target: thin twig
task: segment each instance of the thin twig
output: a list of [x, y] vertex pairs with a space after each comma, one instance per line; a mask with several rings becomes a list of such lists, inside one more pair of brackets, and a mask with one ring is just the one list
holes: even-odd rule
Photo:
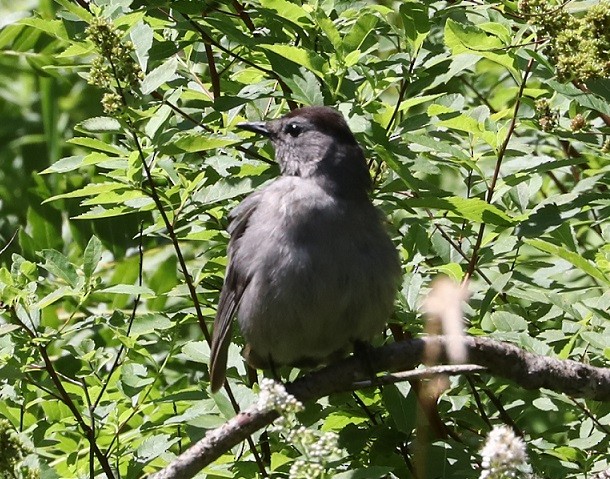
[[6, 244], [0, 251], [0, 255], [2, 255], [10, 246], [16, 237], [18, 233], [20, 230], [20, 228], [17, 228], [9, 240]]
[[474, 398], [478, 410], [480, 415], [483, 420], [488, 426], [491, 430], [492, 426], [491, 420], [490, 421], [482, 403], [481, 398], [471, 377], [466, 376], [466, 380], [470, 388], [472, 394]]
[[[502, 163], [507, 150], [508, 145], [516, 128], [518, 113], [526, 84], [528, 78], [534, 63], [534, 59], [530, 58], [524, 72], [523, 78], [516, 97], [513, 113], [506, 136], [497, 153], [497, 159], [493, 175], [485, 199], [487, 203], [491, 204], [496, 185], [498, 180]], [[472, 251], [472, 255], [466, 273], [463, 280], [467, 282], [474, 272], [477, 264], [480, 249], [485, 231], [486, 223], [482, 222], [480, 226], [476, 241]]]
[[[374, 415], [366, 405], [363, 400], [359, 397], [356, 391], [352, 391], [352, 397], [353, 397], [356, 403], [365, 413], [373, 425], [377, 425], [378, 423]], [[373, 386], [373, 384], [370, 385]], [[376, 383], [375, 386], [377, 385]]]
[[[80, 383], [82, 388], [84, 392], [85, 398], [89, 412], [90, 426], [92, 432], [92, 436], [95, 437], [96, 424], [95, 421], [94, 409], [92, 405], [91, 399], [85, 378], [81, 378]], [[92, 447], [90, 445], [89, 452], [89, 474], [92, 479], [95, 473], [94, 463], [94, 459], [95, 455]]]
[[403, 78], [399, 92], [398, 98], [390, 119], [386, 128], [386, 133], [388, 133], [392, 127], [398, 115], [405, 94], [410, 82], [409, 80], [413, 73], [418, 52], [415, 52], [411, 59], [408, 71], [406, 78]]
[[523, 430], [519, 427], [506, 410], [502, 402], [494, 393], [492, 390], [484, 386], [483, 390], [487, 396], [496, 408], [503, 422], [511, 427], [520, 437], [524, 436]]
[[87, 439], [95, 455], [107, 478], [112, 479], [115, 477], [114, 473], [106, 457], [99, 448], [95, 440], [94, 432], [86, 422], [78, 409], [65, 389], [49, 357], [45, 345], [39, 345], [38, 349], [45, 364], [47, 372], [60, 395], [64, 404], [69, 408], [80, 427], [84, 432]]
[[[106, 378], [98, 395], [92, 406], [92, 414], [99, 404], [110, 382], [120, 363], [126, 347], [124, 343], [121, 342], [121, 344]], [[143, 224], [140, 222], [139, 241], [138, 246], [139, 258], [138, 281], [140, 288], [143, 284], [143, 248], [142, 244], [143, 228]], [[129, 336], [141, 298], [139, 293], [135, 298], [131, 313], [129, 319], [126, 334], [127, 338]]]
[[574, 398], [570, 398], [571, 402], [579, 409], [601, 429], [606, 435], [610, 435], [610, 429], [606, 425], [602, 424], [596, 416], [590, 412], [590, 411], [586, 406], [582, 404]]
[[488, 99], [478, 91], [472, 83], [468, 81], [469, 80], [465, 77], [463, 75], [460, 79], [475, 95], [490, 111], [492, 113], [496, 113], [496, 109], [492, 106]]
[[[106, 458], [97, 445], [91, 429], [86, 423], [83, 417], [64, 387], [62, 382], [46, 350], [47, 345], [36, 341], [34, 343], [42, 358], [45, 365], [45, 369], [57, 391], [60, 400], [69, 408], [78, 424], [83, 431], [108, 479], [114, 479], [114, 473]], [[35, 331], [28, 328], [17, 315], [15, 309], [11, 307], [9, 310], [14, 321], [20, 325], [33, 340], [38, 337]]]
[[413, 379], [423, 379], [435, 377], [440, 374], [449, 375], [455, 375], [482, 372], [486, 371], [486, 367], [469, 364], [461, 364], [459, 365], [446, 365], [432, 366], [421, 369], [409, 371], [405, 371], [393, 374], [388, 374], [384, 376], [377, 377], [373, 380], [370, 379], [353, 383], [354, 388], [360, 389], [377, 385], [382, 385], [393, 384], [406, 381]]

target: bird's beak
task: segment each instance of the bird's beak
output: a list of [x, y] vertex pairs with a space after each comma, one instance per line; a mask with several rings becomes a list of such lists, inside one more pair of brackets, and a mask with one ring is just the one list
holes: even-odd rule
[[270, 136], [270, 132], [267, 126], [266, 122], [244, 122], [237, 124], [237, 127], [242, 129], [266, 136], [266, 137]]

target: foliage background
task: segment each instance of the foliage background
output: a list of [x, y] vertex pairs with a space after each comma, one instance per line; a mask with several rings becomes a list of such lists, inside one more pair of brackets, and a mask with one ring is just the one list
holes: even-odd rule
[[[389, 227], [403, 258], [404, 280], [386, 342], [422, 332], [419, 301], [434, 277], [442, 273], [461, 281], [470, 277], [472, 294], [467, 311], [469, 334], [488, 335], [543, 354], [604, 366], [610, 354], [608, 273], [610, 254], [607, 135], [610, 121], [608, 66], [609, 5], [593, 1], [553, 2], [384, 2], [325, 0], [312, 3], [282, 0], [207, 2], [183, 0], [11, 1], [0, 2], [0, 411], [35, 452], [21, 473], [53, 477], [137, 477], [161, 468], [193, 441], [234, 414], [231, 401], [246, 407], [255, 397], [239, 354], [239, 335], [231, 349], [229, 378], [232, 392], [211, 396], [207, 389], [208, 348], [201, 325], [212, 322], [226, 262], [226, 212], [254, 188], [277, 175], [269, 146], [234, 128], [238, 121], [277, 117], [295, 105], [328, 104], [341, 109], [368, 155], [375, 180], [374, 198], [390, 219]], [[493, 424], [506, 423], [525, 438], [534, 471], [541, 477], [588, 477], [607, 468], [610, 405], [566, 397], [547, 391], [525, 391], [483, 374], [451, 380], [451, 387], [438, 399], [437, 428], [427, 425], [409, 384], [335, 397], [309, 405], [299, 419], [312, 430], [338, 432], [341, 450], [326, 467], [332, 477], [478, 477], [481, 442]], [[246, 445], [229, 452], [201, 477], [261, 477], [261, 468]], [[308, 452], [272, 433], [261, 453], [272, 476], [286, 476], [293, 461]]]

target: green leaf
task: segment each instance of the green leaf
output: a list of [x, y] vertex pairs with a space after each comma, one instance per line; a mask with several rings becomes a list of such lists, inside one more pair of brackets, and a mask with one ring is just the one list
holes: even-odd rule
[[154, 382], [154, 378], [148, 377], [148, 373], [147, 369], [144, 365], [133, 362], [128, 362], [122, 366], [121, 373], [121, 381], [124, 385], [138, 390]]
[[260, 3], [262, 7], [273, 11], [282, 18], [291, 22], [297, 25], [311, 27], [311, 17], [307, 11], [297, 4], [284, 0], [261, 0]]
[[477, 198], [447, 197], [442, 198], [432, 197], [421, 197], [405, 200], [405, 204], [411, 207], [420, 207], [436, 209], [449, 212], [458, 217], [479, 223], [483, 223], [506, 227], [515, 224], [515, 220], [497, 207]]
[[111, 165], [116, 163], [123, 164], [126, 160], [115, 157], [108, 157], [105, 153], [93, 152], [85, 156], [76, 156], [64, 158], [59, 160], [45, 170], [41, 172], [42, 174], [55, 173], [65, 173], [76, 170], [82, 167], [90, 165], [95, 165], [108, 167]]
[[320, 29], [323, 31], [327, 38], [333, 46], [334, 49], [340, 56], [343, 52], [343, 45], [341, 35], [339, 31], [334, 23], [325, 13], [321, 8], [315, 11], [316, 18], [315, 19]]
[[524, 239], [524, 242], [542, 251], [566, 260], [579, 269], [588, 275], [606, 284], [610, 283], [610, 279], [605, 276], [603, 272], [596, 268], [594, 265], [577, 253], [568, 250], [564, 248], [545, 241], [540, 239]]
[[38, 254], [46, 261], [41, 266], [52, 274], [64, 280], [73, 288], [77, 288], [79, 278], [75, 267], [69, 262], [68, 258], [58, 251], [57, 250], [45, 249]]
[[149, 56], [149, 51], [153, 43], [154, 30], [145, 22], [139, 22], [130, 30], [130, 37], [133, 43], [135, 49], [135, 53], [143, 72], [147, 71], [147, 67]]
[[251, 192], [255, 186], [251, 178], [226, 178], [228, 179], [220, 180], [208, 187], [202, 189], [193, 196], [193, 201], [204, 204], [209, 204], [218, 202]]
[[68, 58], [79, 57], [85, 55], [91, 54], [93, 52], [93, 48], [90, 44], [86, 43], [74, 43], [69, 46], [63, 51], [57, 55], [57, 58]]
[[423, 95], [411, 98], [405, 99], [400, 105], [399, 111], [405, 111], [412, 107], [431, 101], [436, 100], [436, 99], [445, 95], [444, 93], [437, 93], [439, 94]]
[[344, 46], [344, 51], [349, 52], [356, 50], [361, 50], [362, 45], [368, 36], [374, 32], [374, 29], [379, 20], [376, 15], [369, 13], [365, 13], [358, 15], [357, 20], [343, 40]]
[[318, 76], [318, 77], [323, 78], [324, 73], [326, 70], [326, 64], [323, 58], [317, 54], [315, 52], [291, 45], [282, 45], [262, 44], [260, 48], [270, 51], [292, 62], [304, 67]]
[[496, 133], [491, 131], [487, 130], [485, 123], [479, 121], [468, 114], [463, 114], [441, 105], [435, 104], [429, 107], [427, 113], [431, 116], [438, 116], [439, 120], [435, 124], [439, 126], [472, 134], [476, 138], [481, 138], [490, 146], [495, 149], [498, 145], [498, 139]]
[[292, 96], [294, 100], [307, 106], [319, 105], [323, 105], [324, 101], [320, 85], [316, 77], [312, 72], [302, 69], [301, 75], [295, 75], [290, 78], [285, 78], [284, 81], [289, 86], [292, 91]]
[[117, 190], [122, 190], [126, 188], [126, 185], [114, 182], [105, 182], [101, 183], [92, 183], [88, 184], [82, 188], [73, 191], [48, 198], [45, 202], [53, 201], [59, 199], [85, 197], [92, 196]]
[[130, 332], [132, 336], [139, 336], [139, 335], [152, 333], [158, 331], [169, 329], [174, 326], [173, 322], [162, 314], [150, 313], [135, 318]]
[[[1, 325], [0, 326], [0, 337], [3, 337], [2, 336], [10, 333], [21, 328], [22, 327], [16, 324], [3, 324]], [[0, 355], [1, 357], [1, 352]]]
[[150, 72], [144, 79], [141, 86], [141, 90], [143, 94], [148, 94], [154, 91], [162, 85], [174, 79], [176, 74], [178, 63], [177, 57], [173, 56], [171, 58], [161, 65]]
[[60, 173], [64, 173], [75, 170], [81, 167], [85, 156], [83, 155], [76, 155], [62, 158], [55, 162], [49, 167], [42, 171], [41, 174]]
[[417, 409], [414, 394], [403, 395], [395, 384], [384, 386], [382, 394], [384, 403], [390, 416], [394, 422], [398, 430], [408, 435], [411, 434], [415, 426], [415, 418]]
[[221, 148], [240, 142], [240, 138], [231, 138], [215, 136], [210, 136], [210, 133], [202, 132], [189, 131], [175, 135], [172, 142], [160, 147], [162, 152], [169, 155], [176, 154], [183, 152], [191, 152], [206, 151], [214, 149]]
[[62, 286], [48, 294], [42, 298], [37, 302], [30, 307], [34, 309], [42, 310], [47, 307], [59, 300], [67, 296], [74, 296], [74, 292], [73, 289], [65, 286]]
[[87, 245], [84, 252], [83, 259], [83, 269], [85, 276], [86, 283], [90, 281], [89, 280], [93, 274], [98, 264], [101, 259], [102, 253], [102, 243], [96, 236], [92, 236]]
[[109, 117], [94, 117], [83, 121], [77, 124], [76, 128], [80, 130], [85, 132], [100, 133], [121, 133], [123, 129], [119, 121], [113, 118]]
[[133, 189], [133, 190], [112, 191], [101, 193], [93, 197], [82, 202], [81, 205], [85, 206], [90, 205], [107, 205], [119, 204], [121, 203], [137, 209], [143, 209], [152, 202], [154, 203], [154, 200], [141, 191]]
[[400, 136], [406, 143], [415, 143], [425, 147], [430, 151], [437, 153], [442, 153], [463, 160], [468, 160], [471, 158], [462, 150], [445, 141], [441, 141], [433, 136], [429, 135], [423, 135], [407, 133]]
[[400, 5], [399, 10], [403, 23], [407, 38], [414, 53], [418, 52], [422, 45], [430, 30], [430, 24], [428, 14], [428, 8], [424, 2], [405, 1]]
[[52, 36], [62, 40], [68, 41], [70, 40], [67, 33], [63, 22], [59, 20], [51, 20], [39, 18], [25, 18], [20, 21], [21, 24], [30, 26], [40, 30]]
[[448, 263], [443, 265], [442, 265], [437, 268], [438, 272], [447, 276], [457, 282], [461, 282], [463, 279], [464, 273], [460, 264], [456, 263]]
[[108, 218], [125, 215], [127, 213], [132, 213], [135, 211], [127, 207], [122, 206], [111, 208], [105, 208], [100, 206], [96, 206], [87, 212], [73, 217], [73, 219], [82, 219], [86, 220]]
[[468, 53], [477, 55], [495, 62], [505, 67], [510, 71], [514, 78], [521, 78], [515, 67], [515, 61], [509, 49], [506, 49], [506, 45], [496, 36], [490, 35], [479, 27], [459, 23], [449, 18], [445, 25], [445, 43], [451, 49], [453, 54], [456, 55], [463, 53]]
[[166, 452], [171, 446], [180, 440], [180, 437], [175, 437], [171, 439], [169, 434], [157, 434], [159, 435], [148, 436], [137, 449], [136, 454], [138, 461], [146, 463]]
[[67, 139], [67, 143], [85, 147], [90, 149], [97, 150], [116, 155], [125, 155], [128, 153], [126, 150], [115, 145], [95, 138], [85, 137], [76, 137], [68, 140]]
[[538, 409], [544, 411], [558, 411], [558, 408], [556, 404], [548, 398], [544, 397], [540, 397], [532, 401], [532, 405]]
[[143, 286], [124, 284], [119, 284], [100, 290], [101, 293], [120, 294], [131, 295], [135, 296], [139, 295], [145, 298], [151, 298], [155, 296], [155, 293], [150, 288]]
[[191, 341], [186, 344], [182, 347], [182, 352], [189, 360], [200, 363], [208, 364], [209, 360], [210, 350], [209, 345], [204, 341]]
[[503, 311], [498, 311], [491, 314], [491, 321], [495, 326], [498, 331], [507, 332], [519, 332], [528, 330], [528, 322], [523, 318], [515, 314]]
[[69, 0], [56, 0], [54, 1], [60, 5], [69, 12], [76, 16], [75, 17], [88, 23], [92, 22], [93, 15], [86, 9], [81, 6], [76, 4]]
[[561, 83], [555, 80], [548, 80], [546, 83], [551, 89], [557, 93], [565, 96], [574, 101], [581, 106], [610, 116], [610, 93], [603, 99], [597, 95], [589, 92], [584, 92], [570, 83]]

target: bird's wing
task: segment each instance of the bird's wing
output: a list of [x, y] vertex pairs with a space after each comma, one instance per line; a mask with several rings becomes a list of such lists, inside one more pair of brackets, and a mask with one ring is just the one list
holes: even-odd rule
[[242, 295], [250, 280], [244, 273], [237, 268], [233, 260], [240, 245], [240, 239], [247, 227], [249, 219], [260, 202], [261, 190], [246, 197], [230, 214], [228, 231], [231, 237], [229, 242], [228, 251], [229, 261], [214, 323], [214, 327], [210, 358], [210, 371], [211, 391], [216, 392], [224, 384], [228, 350], [231, 338], [231, 332], [232, 320], [239, 305]]

